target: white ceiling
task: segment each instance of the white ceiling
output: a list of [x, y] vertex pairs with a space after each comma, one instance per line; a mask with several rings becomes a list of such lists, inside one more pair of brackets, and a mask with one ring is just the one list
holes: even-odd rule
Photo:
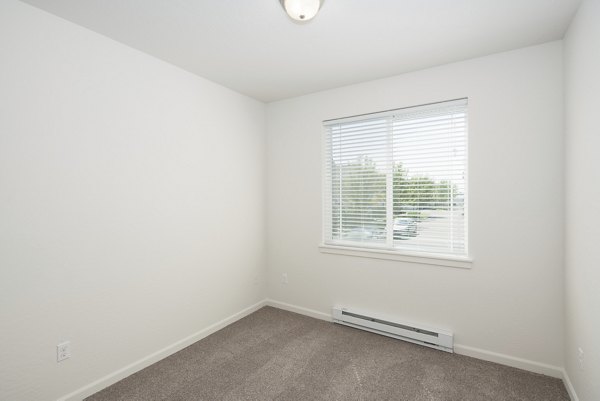
[[278, 0], [23, 0], [28, 3], [183, 68], [198, 75], [260, 100], [267, 102], [398, 74], [405, 72], [550, 41], [562, 38], [581, 0], [326, 0], [316, 19], [303, 24], [295, 23], [286, 16]]

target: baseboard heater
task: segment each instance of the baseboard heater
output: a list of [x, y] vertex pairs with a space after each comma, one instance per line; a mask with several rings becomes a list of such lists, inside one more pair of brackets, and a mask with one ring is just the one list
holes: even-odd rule
[[435, 329], [410, 323], [394, 321], [383, 317], [348, 308], [334, 307], [332, 312], [334, 323], [340, 324], [395, 338], [417, 344], [452, 353], [453, 351], [453, 333], [445, 330]]

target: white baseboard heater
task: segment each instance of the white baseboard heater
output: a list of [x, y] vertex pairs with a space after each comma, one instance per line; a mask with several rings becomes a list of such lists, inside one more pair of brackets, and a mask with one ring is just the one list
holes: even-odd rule
[[410, 323], [394, 321], [388, 318], [378, 316], [349, 308], [333, 307], [333, 319], [334, 323], [345, 325], [402, 340], [440, 350], [453, 353], [453, 333], [445, 330], [436, 329]]

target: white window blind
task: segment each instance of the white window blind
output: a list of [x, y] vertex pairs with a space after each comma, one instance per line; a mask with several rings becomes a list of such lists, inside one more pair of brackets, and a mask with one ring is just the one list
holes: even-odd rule
[[349, 118], [325, 121], [324, 194], [324, 244], [439, 254], [467, 256], [467, 99], [457, 100]]

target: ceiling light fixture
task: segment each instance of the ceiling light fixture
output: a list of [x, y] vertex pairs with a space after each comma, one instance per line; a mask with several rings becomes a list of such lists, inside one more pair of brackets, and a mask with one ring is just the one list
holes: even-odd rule
[[297, 21], [307, 21], [315, 17], [319, 10], [322, 4], [323, 0], [280, 0], [281, 5], [282, 5], [289, 17]]

